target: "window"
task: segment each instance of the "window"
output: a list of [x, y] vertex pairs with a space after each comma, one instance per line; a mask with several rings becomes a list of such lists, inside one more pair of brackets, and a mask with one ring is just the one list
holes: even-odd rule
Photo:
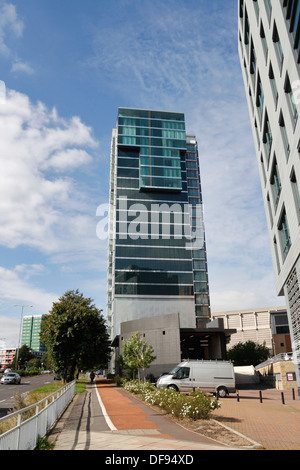
[[253, 88], [255, 87], [255, 80], [256, 68], [257, 64], [255, 51], [252, 39], [251, 41], [251, 45], [250, 58], [250, 73], [252, 78]]
[[190, 368], [186, 367], [182, 367], [174, 374], [177, 379], [184, 379], [189, 378], [190, 370]]
[[270, 181], [272, 189], [274, 205], [276, 211], [281, 191], [281, 184], [276, 158], [274, 158], [274, 161], [272, 169]]
[[282, 72], [282, 68], [284, 59], [284, 56], [282, 47], [278, 33], [277, 27], [275, 21], [274, 23], [273, 34], [272, 38], [274, 43], [277, 56], [278, 60], [280, 73]]
[[273, 218], [271, 206], [269, 194], [267, 194], [267, 202], [269, 214], [270, 222], [272, 228], [273, 226]]
[[257, 94], [256, 103], [260, 119], [260, 123], [262, 120], [263, 111], [264, 95], [260, 77], [258, 74], [257, 89]]
[[278, 90], [276, 82], [274, 75], [273, 69], [271, 64], [270, 62], [269, 72], [269, 76], [271, 84], [273, 94], [275, 103], [275, 109], [277, 109], [278, 97]]
[[279, 124], [281, 128], [281, 135], [282, 133], [283, 142], [287, 157], [289, 156], [290, 152], [290, 146], [288, 137], [286, 129], [285, 123], [282, 112], [280, 112], [279, 123]]
[[285, 93], [287, 94], [288, 100], [289, 109], [291, 114], [292, 121], [295, 127], [298, 117], [297, 106], [296, 106], [290, 81], [289, 77], [287, 72], [286, 76], [284, 86]]
[[262, 153], [261, 156], [261, 160], [260, 158], [262, 171], [264, 182], [265, 185], [266, 183], [266, 175], [264, 162]]
[[263, 135], [263, 141], [265, 149], [267, 160], [269, 162], [272, 144], [272, 135], [269, 121], [267, 112], [266, 111], [264, 128]]
[[278, 225], [278, 229], [280, 238], [281, 249], [283, 261], [284, 261], [288, 253], [291, 246], [291, 242], [288, 224], [285, 210], [284, 208]]
[[253, 4], [254, 6], [257, 19], [258, 21], [259, 17], [259, 5], [257, 0], [253, 0]]
[[239, 12], [240, 18], [243, 18], [244, 0], [239, 0]]
[[269, 21], [270, 22], [272, 10], [272, 4], [271, 0], [265, 0], [265, 5], [267, 14]]
[[300, 196], [299, 189], [295, 173], [294, 169], [293, 167], [290, 178], [292, 186], [292, 188], [294, 199], [296, 210], [297, 215], [298, 223], [300, 223]]
[[280, 314], [278, 315], [274, 315], [275, 330], [275, 334], [287, 334], [289, 333], [289, 329], [288, 320], [287, 314]]
[[267, 60], [268, 52], [268, 45], [266, 40], [264, 28], [262, 23], [261, 22], [260, 31], [260, 35], [262, 42], [264, 52], [266, 60]]
[[244, 38], [244, 42], [247, 47], [247, 54], [249, 50], [249, 33], [250, 35], [249, 21], [247, 11], [245, 8], [245, 25]]

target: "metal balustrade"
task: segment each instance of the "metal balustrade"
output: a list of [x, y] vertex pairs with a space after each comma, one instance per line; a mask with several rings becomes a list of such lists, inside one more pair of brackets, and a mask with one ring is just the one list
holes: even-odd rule
[[0, 450], [33, 450], [35, 449], [38, 436], [44, 437], [51, 428], [73, 397], [75, 393], [75, 389], [76, 381], [67, 384], [46, 398], [34, 404], [6, 416], [0, 419], [0, 426], [4, 423], [10, 420], [15, 422], [12, 428], [0, 435]]

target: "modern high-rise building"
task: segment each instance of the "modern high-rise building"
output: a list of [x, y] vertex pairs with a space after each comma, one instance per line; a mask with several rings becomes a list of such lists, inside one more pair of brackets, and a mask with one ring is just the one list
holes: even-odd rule
[[28, 316], [24, 316], [23, 321], [22, 328], [21, 345], [27, 345], [35, 353], [39, 355], [43, 355], [46, 351], [46, 347], [40, 340], [41, 326], [44, 319], [44, 315]]
[[200, 178], [196, 137], [186, 135], [184, 114], [180, 113], [137, 109], [119, 108], [118, 112], [117, 127], [113, 130], [111, 146], [109, 234], [108, 265], [108, 292], [107, 321], [112, 341], [119, 334], [121, 323], [139, 319], [171, 314], [179, 314], [181, 328], [204, 327], [210, 319], [210, 306]]
[[298, 386], [300, 392], [300, 228], [300, 124], [299, 120], [300, 60], [300, 0], [239, 0], [238, 37], [240, 59], [255, 144], [272, 253], [277, 292], [279, 296], [285, 296]]

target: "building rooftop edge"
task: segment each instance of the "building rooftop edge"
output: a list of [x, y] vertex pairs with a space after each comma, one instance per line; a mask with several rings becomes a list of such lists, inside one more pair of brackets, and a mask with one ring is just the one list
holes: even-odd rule
[[181, 114], [185, 115], [186, 114], [182, 111], [170, 111], [163, 109], [159, 109], [145, 108], [129, 107], [119, 106], [118, 109], [136, 110], [145, 111], [159, 112], [172, 113], [177, 114]]

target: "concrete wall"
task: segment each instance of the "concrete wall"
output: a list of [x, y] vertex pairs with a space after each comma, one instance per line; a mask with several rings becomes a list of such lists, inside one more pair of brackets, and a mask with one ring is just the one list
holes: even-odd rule
[[146, 372], [147, 375], [152, 374], [157, 377], [163, 373], [168, 372], [181, 361], [180, 348], [180, 333], [179, 314], [176, 313], [130, 321], [121, 324], [120, 345], [120, 354], [122, 354], [122, 347], [125, 341], [129, 339], [132, 335], [138, 331], [146, 342], [154, 348], [154, 354], [157, 358]]

